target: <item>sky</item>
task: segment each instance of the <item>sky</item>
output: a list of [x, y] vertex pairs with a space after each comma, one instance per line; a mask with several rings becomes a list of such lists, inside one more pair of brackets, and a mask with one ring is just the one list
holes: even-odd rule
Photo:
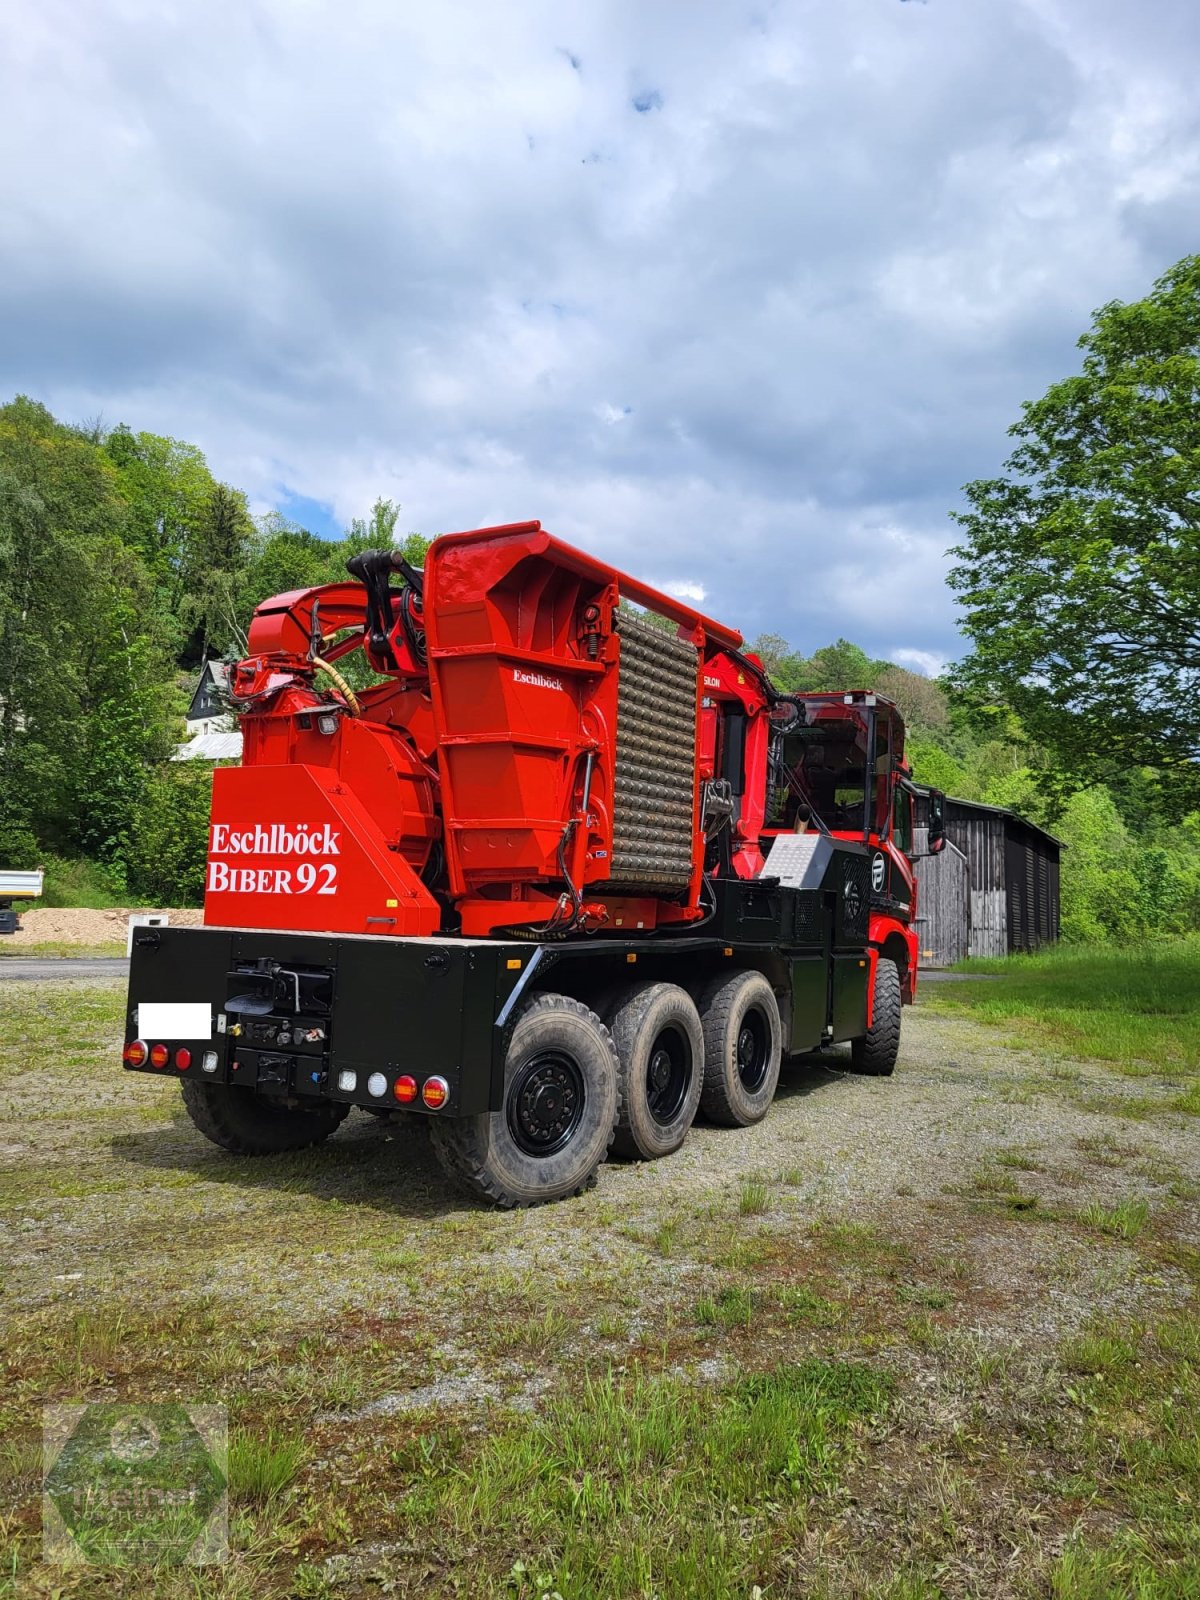
[[1076, 342], [1098, 305], [1141, 296], [1173, 261], [1198, 248], [1200, 213], [1200, 8], [1191, 0], [704, 0], [505, 0], [505, 5], [361, 0], [6, 0], [0, 19], [0, 396], [28, 392], [65, 420], [101, 419], [198, 443], [217, 476], [320, 533], [338, 531], [382, 494], [401, 503], [400, 529], [433, 533], [530, 518], [743, 630], [777, 632], [806, 652], [841, 635], [917, 670], [934, 671], [964, 650], [945, 578], [962, 483], [1000, 470], [1021, 405], [1079, 366]]

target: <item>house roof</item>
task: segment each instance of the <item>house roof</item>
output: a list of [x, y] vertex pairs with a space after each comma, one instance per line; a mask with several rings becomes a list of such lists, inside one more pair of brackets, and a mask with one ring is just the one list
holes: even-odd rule
[[172, 756], [172, 761], [198, 760], [214, 762], [222, 760], [240, 760], [242, 755], [242, 735], [240, 731], [199, 734], [177, 747]]
[[201, 669], [186, 716], [189, 721], [201, 719], [212, 715], [215, 703], [229, 686], [230, 664], [217, 660], [210, 659], [205, 661]]

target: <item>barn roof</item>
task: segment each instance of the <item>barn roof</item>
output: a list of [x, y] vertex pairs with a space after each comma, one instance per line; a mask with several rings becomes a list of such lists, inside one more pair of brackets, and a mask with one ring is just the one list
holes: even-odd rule
[[[1043, 837], [1062, 849], [1070, 848], [1063, 840], [1045, 828], [1010, 808], [992, 805], [977, 801], [965, 799], [947, 794], [944, 799], [948, 807], [952, 805], [965, 811], [1003, 817]], [[930, 791], [927, 785], [914, 784], [914, 788], [921, 795], [928, 796]]]

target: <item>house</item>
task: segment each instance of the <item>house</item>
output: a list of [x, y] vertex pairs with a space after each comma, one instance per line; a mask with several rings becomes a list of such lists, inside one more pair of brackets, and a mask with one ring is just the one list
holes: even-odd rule
[[1059, 938], [1059, 876], [1062, 842], [1044, 829], [1008, 809], [950, 797], [945, 798], [946, 848], [937, 856], [921, 856], [926, 844], [924, 795], [919, 792], [916, 829], [918, 897], [917, 929], [923, 966], [946, 967], [966, 957], [999, 957], [1033, 949]]
[[202, 734], [228, 731], [234, 726], [228, 710], [229, 664], [219, 661], [205, 660], [186, 715], [186, 722], [189, 738]]
[[186, 715], [187, 741], [177, 747], [172, 756], [173, 761], [198, 760], [213, 762], [221, 760], [241, 760], [242, 738], [228, 709], [229, 664], [219, 661], [207, 660], [204, 664]]

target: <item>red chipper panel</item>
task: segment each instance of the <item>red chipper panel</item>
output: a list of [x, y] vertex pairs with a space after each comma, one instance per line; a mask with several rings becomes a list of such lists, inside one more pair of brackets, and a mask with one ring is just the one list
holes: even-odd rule
[[[736, 644], [740, 637], [557, 540], [534, 523], [444, 537], [433, 544], [425, 561], [425, 608], [449, 890], [462, 904], [464, 931], [480, 932], [535, 917], [539, 894], [551, 906], [564, 879], [604, 901], [593, 900], [592, 922], [647, 927], [665, 914], [687, 918], [698, 904], [702, 842], [698, 834], [696, 726], [701, 655], [706, 636]], [[680, 639], [617, 609], [623, 595], [671, 619], [692, 638]]]
[[[415, 935], [451, 928], [478, 935], [516, 926], [547, 932], [648, 927], [698, 918], [702, 883], [701, 778], [711, 777], [711, 753], [702, 759], [698, 735], [705, 663], [741, 644], [740, 636], [525, 523], [444, 536], [431, 545], [422, 576], [392, 550], [357, 556], [360, 580], [277, 596], [259, 607], [250, 631], [251, 655], [233, 670], [231, 689], [244, 736], [243, 766], [215, 775], [205, 921], [233, 926]], [[361, 649], [377, 681], [355, 693], [335, 663]], [[664, 628], [619, 604], [623, 598], [675, 624]]]

